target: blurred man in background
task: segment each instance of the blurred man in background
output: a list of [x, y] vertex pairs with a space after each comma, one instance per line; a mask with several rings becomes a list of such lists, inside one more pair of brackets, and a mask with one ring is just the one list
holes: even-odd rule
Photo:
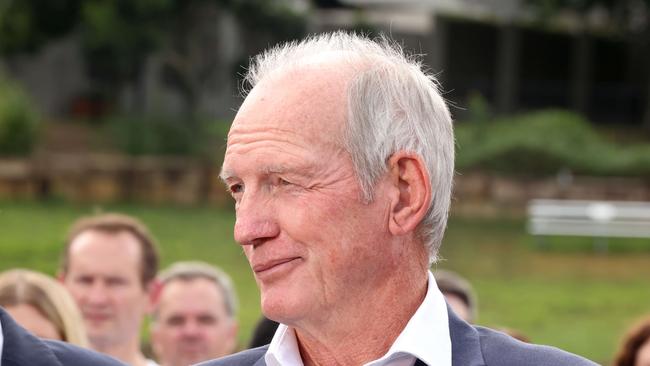
[[438, 287], [444, 296], [447, 303], [456, 314], [462, 319], [469, 323], [475, 323], [477, 316], [477, 302], [475, 293], [471, 284], [464, 278], [454, 272], [446, 270], [436, 270], [434, 276]]
[[183, 366], [230, 354], [235, 350], [238, 326], [236, 319], [236, 296], [229, 276], [219, 269], [202, 262], [178, 262], [166, 270], [159, 276], [160, 292], [154, 309], [151, 327], [151, 340], [153, 349], [162, 366]]
[[156, 365], [153, 361], [146, 359], [140, 348], [140, 330], [143, 319], [151, 310], [151, 295], [154, 288], [154, 280], [158, 267], [158, 254], [155, 242], [146, 227], [136, 219], [125, 215], [115, 214], [104, 214], [96, 216], [82, 218], [74, 223], [69, 233], [62, 258], [59, 277], [77, 303], [82, 313], [92, 349], [112, 356], [132, 366], [147, 366]]

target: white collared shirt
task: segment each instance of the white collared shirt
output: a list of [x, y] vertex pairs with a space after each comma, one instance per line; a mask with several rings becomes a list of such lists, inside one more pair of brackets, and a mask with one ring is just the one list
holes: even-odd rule
[[2, 322], [0, 322], [0, 366], [1, 366], [2, 361], [3, 349], [4, 339], [2, 327]]
[[[418, 358], [429, 366], [451, 366], [452, 355], [451, 340], [449, 332], [447, 307], [443, 296], [438, 288], [432, 273], [428, 271], [428, 289], [425, 298], [386, 354], [380, 358], [364, 365], [365, 366], [412, 366]], [[294, 329], [280, 323], [269, 346], [265, 359], [267, 366], [304, 366], [300, 354]]]

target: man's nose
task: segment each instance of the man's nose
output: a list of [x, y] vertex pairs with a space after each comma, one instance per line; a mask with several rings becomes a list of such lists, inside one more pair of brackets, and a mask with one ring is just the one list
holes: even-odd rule
[[201, 327], [197, 322], [193, 321], [186, 321], [182, 328], [182, 335], [187, 338], [196, 338], [200, 335], [201, 329]]
[[260, 195], [251, 195], [242, 198], [238, 205], [236, 215], [236, 222], [234, 228], [234, 237], [237, 242], [242, 245], [257, 245], [262, 243], [279, 235], [280, 229], [275, 210], [271, 202]]
[[102, 305], [106, 303], [108, 299], [108, 294], [107, 287], [102, 284], [101, 281], [95, 281], [88, 291], [87, 298], [89, 304], [98, 305]]

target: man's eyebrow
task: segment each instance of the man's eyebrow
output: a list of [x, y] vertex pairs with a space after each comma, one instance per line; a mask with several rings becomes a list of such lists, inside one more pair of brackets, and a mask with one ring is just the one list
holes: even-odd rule
[[304, 164], [302, 165], [272, 165], [264, 168], [259, 172], [266, 175], [275, 174], [284, 174], [303, 177], [308, 178], [313, 178], [315, 174], [315, 166], [308, 164]]
[[[270, 166], [266, 166], [258, 170], [259, 173], [264, 175], [275, 174], [281, 174], [295, 170], [288, 167], [284, 165], [274, 165]], [[219, 176], [221, 180], [225, 182], [233, 178], [237, 178], [237, 174], [233, 171], [229, 169], [224, 169], [223, 166]]]
[[268, 166], [261, 169], [260, 168], [260, 173], [265, 174], [281, 174], [294, 171], [297, 169], [293, 168], [292, 168], [285, 165], [271, 165], [273, 166]]
[[[269, 166], [266, 166], [258, 170], [259, 173], [264, 175], [277, 174], [288, 174], [286, 173], [296, 174], [298, 173], [305, 176], [309, 177], [313, 176], [312, 170], [305, 167], [298, 166], [278, 165], [273, 165]], [[223, 182], [227, 182], [229, 180], [238, 177], [232, 170], [222, 168], [219, 176]]]
[[236, 176], [233, 172], [228, 169], [224, 169], [223, 166], [219, 174], [219, 177], [224, 183], [230, 179]]

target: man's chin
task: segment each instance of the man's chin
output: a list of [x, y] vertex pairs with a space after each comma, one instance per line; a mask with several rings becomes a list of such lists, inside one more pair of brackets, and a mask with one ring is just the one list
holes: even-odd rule
[[88, 333], [88, 338], [93, 348], [97, 349], [101, 349], [109, 347], [119, 343], [121, 338], [124, 338], [119, 336], [115, 337], [111, 335], [109, 335], [105, 332], [99, 332], [95, 333], [90, 331]]
[[300, 314], [302, 313], [300, 308], [297, 304], [293, 303], [288, 303], [285, 301], [280, 301], [276, 302], [271, 299], [264, 301], [263, 299], [261, 307], [264, 316], [271, 320], [288, 325], [292, 325], [296, 319], [301, 318]]
[[102, 338], [111, 338], [109, 335], [111, 334], [109, 325], [105, 323], [100, 323], [102, 324], [90, 324], [92, 325], [86, 327], [87, 331], [88, 337], [101, 339]]
[[187, 355], [177, 364], [180, 365], [192, 365], [209, 360], [217, 358], [203, 355]]

